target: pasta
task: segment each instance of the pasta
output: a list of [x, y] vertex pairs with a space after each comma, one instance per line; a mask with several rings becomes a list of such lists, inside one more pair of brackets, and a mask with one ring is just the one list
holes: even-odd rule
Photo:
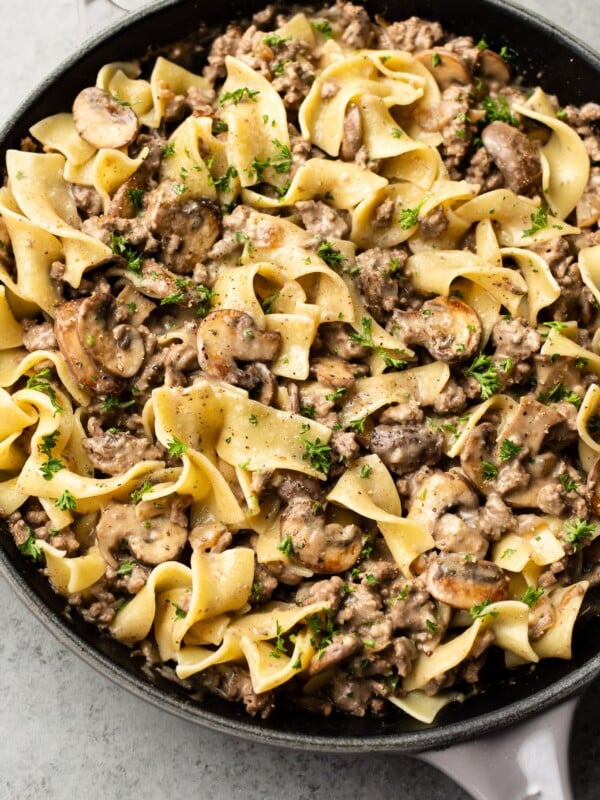
[[0, 190], [0, 509], [6, 532], [83, 618], [155, 664], [168, 664], [186, 686], [244, 702], [247, 712], [267, 716], [277, 704], [362, 715], [398, 709], [424, 722], [483, 683], [488, 655], [500, 652], [508, 669], [571, 656], [574, 628], [587, 590], [599, 582], [599, 401], [600, 203], [597, 192], [600, 143], [587, 124], [600, 118], [598, 109], [561, 108], [540, 86], [525, 95], [500, 54], [421, 19], [373, 23], [362, 7], [340, 2], [330, 8], [280, 17], [268, 10], [243, 32], [233, 27], [214, 42], [206, 64], [138, 61], [107, 63], [67, 110], [36, 122], [24, 147], [6, 154], [6, 183]]

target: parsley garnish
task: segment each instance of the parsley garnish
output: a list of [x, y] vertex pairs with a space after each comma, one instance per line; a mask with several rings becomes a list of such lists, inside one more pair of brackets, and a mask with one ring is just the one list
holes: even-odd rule
[[344, 395], [347, 390], [346, 387], [340, 387], [333, 392], [325, 395], [325, 398], [327, 401], [334, 402], [339, 399]]
[[127, 560], [120, 563], [115, 573], [120, 576], [130, 576], [133, 570], [136, 565], [136, 562], [131, 560]]
[[[383, 359], [386, 366], [401, 370], [406, 366], [407, 362], [393, 357], [387, 352], [385, 348], [375, 344], [372, 335], [372, 319], [367, 317], [361, 319], [362, 333], [354, 331], [348, 335], [350, 340], [357, 343], [362, 346], [372, 349]], [[397, 354], [403, 351], [397, 350]]]
[[566, 532], [565, 541], [573, 546], [573, 550], [577, 551], [579, 545], [586, 539], [590, 538], [595, 531], [596, 525], [576, 517], [571, 520], [566, 522], [564, 526]]
[[568, 492], [576, 490], [579, 484], [572, 480], [570, 476], [566, 471], [558, 476], [559, 480], [566, 492]]
[[487, 616], [497, 617], [499, 612], [496, 610], [492, 610], [490, 611], [486, 610], [492, 601], [488, 599], [482, 602], [482, 603], [474, 605], [469, 612], [470, 616], [474, 619], [479, 619], [483, 618]]
[[424, 202], [423, 200], [420, 204], [413, 208], [407, 208], [402, 210], [399, 219], [399, 223], [402, 230], [408, 230], [418, 224], [419, 211]]
[[511, 114], [507, 98], [502, 96], [495, 99], [489, 96], [480, 101], [485, 113], [485, 122], [490, 123], [497, 121], [501, 121], [516, 127], [519, 125], [517, 118]]
[[212, 125], [212, 132], [215, 136], [221, 133], [228, 131], [228, 127], [227, 123], [220, 119], [214, 119]]
[[439, 66], [442, 62], [442, 60], [438, 52], [433, 52], [431, 56], [431, 61], [432, 65], [434, 68]]
[[278, 291], [261, 301], [261, 306], [265, 314], [271, 313], [272, 307], [277, 300], [280, 296], [280, 291]]
[[426, 626], [430, 634], [435, 634], [438, 628], [438, 624], [433, 621], [427, 618], [426, 622]]
[[366, 464], [361, 467], [359, 474], [360, 478], [369, 478], [372, 472], [372, 467]]
[[485, 481], [491, 481], [495, 479], [498, 475], [498, 470], [496, 466], [491, 462], [485, 459], [482, 463], [482, 474]]
[[144, 189], [138, 188], [132, 188], [127, 190], [126, 191], [126, 195], [131, 203], [135, 213], [138, 214], [143, 211], [143, 200], [145, 193]]
[[331, 467], [331, 447], [326, 444], [322, 444], [320, 438], [317, 437], [314, 442], [302, 437], [300, 437], [306, 451], [302, 456], [302, 460], [308, 460], [313, 468], [327, 475]]
[[38, 544], [34, 532], [30, 530], [30, 535], [23, 543], [18, 545], [18, 549], [24, 554], [30, 556], [35, 561], [41, 561], [42, 552], [41, 548]]
[[110, 236], [110, 245], [113, 252], [116, 255], [122, 256], [127, 262], [129, 269], [135, 273], [140, 275], [141, 269], [142, 253], [139, 253], [133, 249], [122, 235], [111, 231]]
[[54, 388], [48, 381], [51, 376], [51, 371], [47, 366], [29, 378], [26, 384], [26, 388], [36, 390], [42, 392], [48, 396], [55, 413], [63, 411], [62, 407], [57, 403], [56, 396], [56, 392]]
[[499, 451], [500, 459], [503, 461], [509, 460], [519, 454], [523, 450], [523, 446], [517, 444], [511, 440], [507, 438], [502, 441], [500, 445]]
[[57, 472], [65, 468], [63, 463], [60, 458], [52, 457], [45, 462], [40, 465], [40, 470], [45, 480], [50, 481]]
[[481, 385], [481, 396], [483, 400], [489, 399], [501, 386], [498, 376], [497, 370], [491, 357], [480, 352], [474, 359], [471, 364], [467, 369], [465, 374], [474, 378]]
[[275, 650], [271, 651], [270, 655], [275, 658], [281, 658], [281, 653], [286, 654], [286, 649], [284, 641], [282, 635], [282, 630], [280, 624], [276, 619], [276, 633]]
[[167, 447], [168, 455], [172, 457], [180, 457], [187, 452], [188, 445], [183, 442], [176, 436], [172, 436], [171, 440], [167, 442]]
[[278, 550], [290, 558], [294, 554], [294, 550], [292, 540], [290, 535], [287, 535], [280, 543], [277, 547]]
[[316, 254], [325, 261], [329, 267], [335, 270], [340, 268], [342, 263], [345, 259], [342, 253], [331, 245], [331, 243], [325, 240], [321, 240]]
[[561, 382], [546, 392], [539, 393], [537, 399], [541, 402], [545, 404], [551, 403], [568, 402], [572, 404], [577, 408], [581, 407], [582, 398], [576, 393], [567, 389]]
[[333, 37], [333, 33], [330, 22], [325, 20], [321, 21], [316, 21], [312, 20], [311, 24], [313, 28], [321, 33], [326, 39], [330, 39]]
[[529, 586], [521, 598], [521, 601], [530, 607], [532, 607], [544, 593], [544, 590], [541, 588], [536, 588], [532, 586]]
[[500, 557], [502, 559], [514, 554], [517, 551], [513, 548], [506, 548], [502, 553]]
[[168, 158], [174, 155], [176, 151], [173, 143], [169, 143], [164, 147], [163, 148], [161, 152], [162, 157]]
[[274, 32], [266, 35], [263, 39], [264, 43], [271, 47], [276, 47], [291, 39], [291, 37], [283, 37], [279, 34]]
[[530, 215], [530, 219], [532, 223], [531, 227], [524, 230], [523, 232], [523, 236], [531, 236], [548, 226], [548, 209], [541, 207]]
[[126, 408], [134, 404], [136, 400], [132, 399], [125, 401], [121, 401], [117, 398], [112, 396], [103, 396], [102, 402], [100, 405], [100, 409], [105, 412], [109, 413], [115, 410], [120, 409]]
[[242, 87], [233, 91], [222, 94], [219, 100], [219, 105], [222, 106], [229, 100], [231, 100], [235, 106], [245, 98], [257, 102], [256, 98], [259, 93], [259, 90], [252, 90], [246, 87]]
[[77, 501], [74, 495], [68, 490], [64, 490], [60, 496], [56, 499], [55, 504], [60, 510], [75, 510], [77, 503]]
[[149, 492], [153, 489], [153, 485], [146, 481], [134, 491], [130, 493], [130, 497], [132, 501], [136, 503], [140, 501], [145, 493]]
[[220, 191], [227, 193], [231, 191], [230, 181], [234, 178], [238, 176], [237, 169], [232, 165], [230, 165], [227, 170], [225, 174], [218, 178], [212, 178], [212, 184]]
[[364, 432], [365, 418], [360, 418], [352, 420], [348, 423], [348, 427], [352, 430], [356, 432]]
[[55, 429], [52, 433], [46, 434], [41, 437], [42, 441], [38, 446], [38, 451], [46, 456], [51, 457], [53, 448], [55, 447], [58, 439], [59, 431]]
[[212, 305], [213, 298], [216, 296], [216, 292], [212, 289], [202, 284], [197, 284], [196, 289], [199, 298], [197, 308], [197, 316], [203, 318], [210, 312]]

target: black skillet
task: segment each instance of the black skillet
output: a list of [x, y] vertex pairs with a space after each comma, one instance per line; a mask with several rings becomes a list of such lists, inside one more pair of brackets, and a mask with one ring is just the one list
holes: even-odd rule
[[[570, 797], [565, 767], [569, 724], [576, 698], [600, 672], [600, 615], [590, 601], [577, 626], [572, 661], [547, 660], [532, 671], [526, 670], [507, 676], [490, 676], [480, 693], [463, 704], [453, 704], [442, 711], [433, 725], [424, 725], [393, 711], [382, 718], [361, 719], [335, 715], [326, 719], [298, 712], [272, 715], [267, 721], [248, 718], [239, 707], [208, 695], [200, 705], [191, 700], [184, 689], [157, 674], [149, 677], [141, 662], [130, 657], [129, 650], [69, 613], [64, 600], [53, 593], [48, 583], [17, 550], [5, 533], [0, 533], [0, 562], [7, 579], [31, 611], [63, 642], [99, 671], [135, 694], [175, 714], [212, 729], [266, 744], [331, 752], [400, 752], [417, 754], [450, 773], [478, 798], [512, 800], [538, 796], [551, 800]], [[402, 0], [398, 3], [374, 0], [363, 5], [391, 21], [414, 15], [438, 20], [451, 32], [485, 38], [491, 48], [509, 47], [518, 73], [525, 75], [526, 83], [543, 85], [558, 96], [562, 104], [600, 101], [600, 57], [555, 27], [524, 10], [498, 0]], [[49, 114], [68, 109], [72, 99], [82, 87], [93, 85], [98, 68], [108, 62], [144, 55], [148, 50], [185, 37], [203, 21], [210, 35], [233, 19], [243, 19], [264, 6], [266, 0], [224, 0], [209, 4], [200, 0], [162, 0], [114, 24], [59, 67], [17, 111], [0, 136], [0, 164], [7, 148], [17, 147], [31, 124]], [[478, 738], [476, 754], [472, 752], [472, 740]], [[200, 70], [202, 53], [194, 64]]]

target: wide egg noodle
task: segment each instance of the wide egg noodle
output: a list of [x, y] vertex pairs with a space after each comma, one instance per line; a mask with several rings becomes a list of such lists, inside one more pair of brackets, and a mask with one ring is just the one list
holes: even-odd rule
[[96, 152], [92, 158], [84, 164], [79, 166], [66, 162], [64, 169], [64, 179], [70, 183], [93, 187], [102, 198], [104, 210], [108, 208], [112, 196], [122, 184], [135, 174], [143, 163], [149, 152], [148, 148], [142, 148], [138, 156], [134, 158], [130, 157], [124, 149], [102, 148]]
[[[271, 164], [281, 158], [283, 153], [289, 153], [290, 142], [285, 107], [281, 98], [267, 79], [241, 61], [230, 56], [226, 56], [227, 77], [222, 89], [221, 97], [224, 104], [222, 116], [228, 126], [227, 148], [229, 161], [236, 169], [242, 187], [250, 186], [263, 181], [277, 187], [282, 187], [289, 181], [288, 170], [279, 170]], [[250, 97], [245, 95], [239, 101], [223, 99], [228, 95], [237, 92], [255, 93]], [[266, 163], [265, 168], [257, 171], [256, 162]], [[289, 163], [291, 168], [291, 153]]]
[[[389, 472], [377, 455], [370, 455], [355, 461], [338, 480], [336, 484], [326, 497], [328, 501], [345, 507], [365, 518], [375, 520], [396, 563], [404, 575], [411, 575], [411, 563], [421, 554], [431, 549], [434, 545], [433, 537], [421, 526], [410, 520], [401, 517], [401, 505], [394, 482]], [[364, 467], [369, 471], [368, 477], [360, 477]]]
[[590, 161], [585, 145], [576, 131], [565, 122], [557, 118], [553, 111], [547, 114], [549, 103], [542, 90], [537, 88], [526, 104], [513, 104], [514, 111], [543, 125], [551, 130], [551, 134], [547, 142], [540, 147], [540, 153], [546, 165], [543, 176], [543, 192], [552, 213], [564, 220], [575, 208], [587, 186], [590, 172]]
[[2, 331], [2, 337], [0, 341], [0, 351], [16, 348], [21, 346], [23, 341], [23, 327], [15, 318], [6, 295], [6, 287], [0, 284], [0, 331]]
[[57, 153], [42, 154], [10, 150], [5, 154], [11, 190], [17, 204], [27, 218], [34, 224], [60, 240], [64, 253], [65, 266], [64, 279], [75, 288], [79, 286], [84, 271], [104, 261], [112, 256], [110, 248], [80, 230], [81, 224], [73, 198], [69, 192], [63, 173], [65, 157]]
[[168, 145], [170, 154], [161, 159], [159, 174], [160, 183], [167, 180], [174, 181], [180, 193], [180, 198], [184, 201], [194, 198], [206, 197], [215, 200], [217, 196], [213, 178], [199, 150], [199, 135], [202, 129], [198, 118], [192, 116], [188, 118], [177, 127], [169, 139]]
[[530, 325], [536, 327], [538, 315], [542, 309], [553, 304], [560, 297], [560, 286], [552, 274], [546, 261], [540, 256], [532, 251], [518, 248], [501, 248], [501, 256], [512, 258], [516, 264], [527, 285], [527, 295], [526, 302], [527, 312], [526, 316]]
[[532, 646], [539, 658], [551, 658], [572, 659], [572, 642], [573, 630], [584, 596], [589, 585], [587, 581], [581, 581], [566, 587], [560, 587], [550, 593], [550, 600], [555, 610], [556, 616], [556, 621]]
[[92, 158], [96, 151], [95, 147], [81, 137], [77, 131], [74, 123], [72, 113], [61, 112], [43, 119], [31, 126], [29, 130], [32, 136], [40, 142], [46, 150], [53, 150], [59, 152], [65, 157], [67, 164], [75, 167], [83, 165]]
[[54, 589], [63, 596], [68, 597], [74, 593], [84, 591], [92, 586], [105, 575], [106, 563], [96, 548], [92, 548], [82, 556], [67, 558], [64, 551], [58, 549], [44, 541], [38, 540], [37, 543], [42, 551], [45, 558], [47, 572]]
[[346, 210], [351, 210], [367, 197], [372, 191], [387, 185], [387, 179], [352, 163], [316, 158], [312, 158], [301, 165], [295, 173], [288, 189], [281, 197], [275, 198], [266, 196], [245, 187], [242, 193], [243, 201], [257, 208], [275, 208], [291, 206], [300, 201], [326, 197], [333, 207]]

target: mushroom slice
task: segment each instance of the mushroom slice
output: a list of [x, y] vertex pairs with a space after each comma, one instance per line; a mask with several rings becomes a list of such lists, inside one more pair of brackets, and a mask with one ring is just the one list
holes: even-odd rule
[[145, 219], [149, 229], [161, 239], [162, 261], [170, 269], [179, 274], [190, 273], [196, 264], [203, 261], [219, 236], [221, 228], [221, 213], [217, 205], [208, 198], [199, 198], [185, 199], [185, 192], [181, 195], [181, 185], [171, 180], [166, 180], [146, 196], [147, 203]]
[[470, 306], [458, 298], [440, 296], [425, 302], [420, 309], [412, 311], [395, 310], [393, 316], [394, 334], [407, 345], [417, 344], [425, 347], [436, 360], [452, 363], [471, 358], [478, 350], [482, 333], [482, 327], [478, 315]]
[[142, 336], [132, 325], [121, 323], [116, 319], [117, 303], [110, 295], [98, 293], [81, 300], [77, 321], [77, 331], [80, 341], [96, 363], [112, 375], [124, 378], [129, 378], [136, 374], [142, 365], [145, 357], [145, 349]]
[[78, 322], [83, 300], [78, 299], [62, 304], [57, 310], [54, 325], [54, 330], [59, 349], [76, 381], [92, 391], [101, 394], [118, 394], [122, 388], [122, 381], [106, 373], [96, 362], [82, 342], [78, 328]]
[[508, 599], [509, 581], [503, 570], [492, 562], [481, 560], [467, 560], [462, 554], [442, 553], [431, 564], [426, 573], [426, 588], [434, 598], [455, 608], [469, 609], [484, 602], [498, 602]]
[[464, 473], [483, 494], [487, 494], [493, 487], [486, 479], [484, 474], [486, 462], [497, 468], [498, 464], [496, 454], [496, 428], [490, 423], [482, 423], [473, 429], [466, 439], [460, 454], [461, 466]]
[[235, 364], [236, 359], [245, 362], [265, 362], [272, 361], [279, 351], [282, 336], [277, 332], [265, 331], [257, 328], [252, 317], [244, 312], [233, 309], [222, 309], [211, 312], [203, 319], [198, 328], [198, 357], [201, 368], [210, 376], [235, 384], [243, 385], [247, 373]]
[[139, 129], [139, 120], [132, 108], [124, 104], [104, 90], [94, 87], [88, 87], [78, 94], [73, 104], [73, 119], [76, 130], [82, 138], [98, 149], [106, 148], [119, 149], [128, 145], [135, 139]]
[[530, 396], [526, 396], [520, 399], [519, 407], [510, 421], [503, 430], [502, 439], [510, 439], [517, 442], [529, 450], [529, 456], [534, 456], [538, 454], [545, 438], [548, 434], [551, 427], [563, 422], [566, 418], [555, 408], [544, 405]]
[[424, 50], [414, 56], [419, 61], [432, 73], [441, 89], [444, 90], [454, 83], [458, 83], [464, 85], [470, 84], [472, 80], [472, 75], [470, 70], [462, 59], [455, 53], [442, 48]]
[[165, 511], [157, 516], [141, 519], [136, 506], [111, 500], [104, 509], [96, 527], [96, 536], [101, 556], [114, 568], [117, 564], [113, 552], [119, 543], [126, 539], [128, 548], [140, 562], [152, 566], [177, 558], [187, 541], [188, 535], [187, 527], [172, 520], [170, 504], [165, 503]]
[[338, 523], [326, 523], [324, 514], [316, 511], [313, 498], [306, 496], [297, 496], [292, 499], [282, 513], [280, 519], [280, 536], [282, 541], [288, 540], [294, 555], [303, 565], [320, 574], [332, 574], [344, 572], [352, 567], [359, 558], [362, 548], [362, 533], [358, 526], [351, 524], [344, 526]]
[[509, 83], [511, 76], [509, 68], [505, 60], [500, 55], [489, 49], [485, 49], [480, 52], [478, 63], [479, 70], [483, 76], [489, 79], [497, 81], [504, 85]]
[[485, 148], [502, 174], [508, 187], [517, 194], [523, 194], [531, 190], [538, 190], [542, 174], [542, 166], [538, 148], [529, 140], [525, 134], [511, 125], [497, 120], [486, 126], [483, 130], [481, 136]]

